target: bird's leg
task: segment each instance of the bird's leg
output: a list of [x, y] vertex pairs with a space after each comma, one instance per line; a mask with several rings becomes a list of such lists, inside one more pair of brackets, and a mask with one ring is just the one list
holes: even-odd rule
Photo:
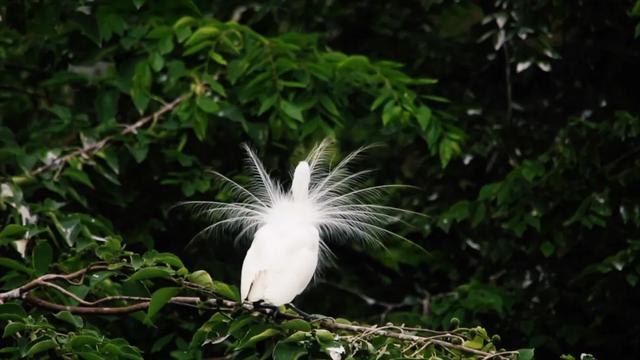
[[271, 310], [271, 311], [267, 313], [268, 317], [273, 317], [274, 321], [279, 312], [278, 307], [267, 303], [263, 300], [259, 300], [254, 302], [253, 303], [253, 307], [256, 309], [264, 309]]
[[310, 314], [302, 310], [297, 307], [292, 303], [290, 303], [287, 305], [305, 320], [307, 321], [316, 320], [320, 319], [322, 316], [314, 314]]

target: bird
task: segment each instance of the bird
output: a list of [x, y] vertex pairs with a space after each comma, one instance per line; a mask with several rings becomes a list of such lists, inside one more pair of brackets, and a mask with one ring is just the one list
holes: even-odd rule
[[362, 147], [349, 154], [332, 167], [331, 160], [333, 141], [326, 139], [314, 146], [305, 160], [299, 162], [294, 169], [291, 184], [288, 189], [271, 177], [254, 151], [247, 144], [243, 145], [247, 155], [247, 167], [252, 176], [249, 184], [244, 186], [219, 172], [213, 171], [230, 189], [238, 202], [189, 201], [182, 204], [194, 206], [199, 213], [211, 216], [216, 220], [197, 234], [200, 234], [222, 228], [240, 231], [236, 239], [246, 237], [252, 240], [242, 263], [240, 293], [242, 301], [267, 304], [273, 306], [289, 304], [308, 287], [320, 267], [329, 262], [333, 255], [327, 243], [333, 241], [358, 241], [382, 247], [381, 236], [386, 235], [407, 239], [383, 227], [388, 222], [401, 221], [398, 215], [403, 213], [422, 214], [394, 207], [376, 204], [376, 200], [389, 189], [407, 186], [393, 184], [389, 185], [363, 186], [372, 170], [351, 171], [351, 165], [369, 146]]

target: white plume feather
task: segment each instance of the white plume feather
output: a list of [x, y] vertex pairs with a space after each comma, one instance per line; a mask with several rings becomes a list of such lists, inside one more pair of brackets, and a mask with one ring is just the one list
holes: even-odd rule
[[272, 179], [254, 152], [246, 144], [244, 147], [248, 155], [248, 166], [252, 176], [251, 182], [246, 188], [218, 172], [213, 172], [228, 185], [240, 202], [229, 203], [206, 201], [190, 201], [181, 204], [193, 206], [200, 214], [210, 215], [215, 221], [195, 236], [223, 227], [241, 230], [237, 238], [246, 237], [252, 238], [257, 230], [266, 225], [286, 226], [292, 224], [315, 227], [319, 233], [322, 240], [320, 244], [321, 256], [325, 259], [330, 252], [324, 241], [353, 240], [360, 240], [370, 244], [383, 245], [380, 241], [381, 234], [406, 239], [382, 227], [386, 223], [400, 220], [397, 215], [401, 213], [421, 214], [393, 207], [374, 204], [374, 200], [390, 188], [407, 187], [402, 185], [385, 185], [362, 187], [371, 170], [352, 172], [350, 166], [367, 147], [360, 148], [347, 156], [332, 169], [330, 163], [331, 141], [325, 140], [312, 149], [306, 160], [299, 163], [295, 169], [290, 190], [286, 190], [276, 181]]

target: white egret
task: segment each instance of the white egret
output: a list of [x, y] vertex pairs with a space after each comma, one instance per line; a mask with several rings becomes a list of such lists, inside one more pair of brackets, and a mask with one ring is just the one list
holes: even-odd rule
[[203, 212], [214, 216], [219, 219], [202, 231], [209, 231], [220, 226], [235, 227], [240, 230], [239, 237], [245, 235], [253, 238], [243, 262], [241, 278], [241, 299], [253, 302], [261, 301], [276, 306], [289, 303], [306, 288], [312, 279], [319, 265], [323, 263], [331, 253], [325, 241], [358, 239], [370, 243], [379, 244], [379, 234], [398, 235], [380, 226], [390, 220], [398, 220], [394, 212], [413, 212], [396, 208], [369, 203], [387, 189], [402, 185], [361, 186], [370, 169], [351, 173], [349, 165], [365, 148], [354, 151], [331, 169], [329, 159], [330, 141], [325, 140], [314, 148], [305, 161], [299, 162], [295, 169], [290, 189], [286, 190], [269, 176], [262, 163], [249, 147], [245, 146], [249, 160], [249, 167], [254, 179], [248, 187], [244, 187], [225, 176], [216, 172], [231, 188], [240, 201], [236, 203], [210, 202], [190, 202], [184, 203], [196, 206]]

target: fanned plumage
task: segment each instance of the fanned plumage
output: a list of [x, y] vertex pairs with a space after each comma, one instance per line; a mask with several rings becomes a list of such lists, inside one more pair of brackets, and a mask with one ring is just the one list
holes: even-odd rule
[[182, 203], [195, 207], [198, 212], [210, 215], [216, 220], [199, 234], [223, 227], [239, 230], [238, 239], [245, 236], [253, 239], [243, 264], [241, 291], [243, 300], [257, 301], [262, 300], [275, 305], [289, 302], [306, 287], [314, 275], [318, 262], [325, 262], [330, 251], [324, 241], [357, 240], [381, 246], [380, 235], [400, 236], [382, 227], [385, 223], [398, 220], [398, 213], [418, 213], [373, 203], [384, 191], [401, 185], [362, 186], [370, 170], [351, 172], [350, 165], [366, 148], [361, 148], [348, 155], [332, 169], [330, 163], [331, 141], [325, 140], [313, 148], [306, 160], [299, 163], [294, 172], [291, 188], [287, 190], [271, 178], [254, 152], [245, 144], [249, 167], [253, 180], [249, 186], [244, 187], [220, 173], [215, 172], [233, 191], [240, 202], [230, 203], [202, 201]]

